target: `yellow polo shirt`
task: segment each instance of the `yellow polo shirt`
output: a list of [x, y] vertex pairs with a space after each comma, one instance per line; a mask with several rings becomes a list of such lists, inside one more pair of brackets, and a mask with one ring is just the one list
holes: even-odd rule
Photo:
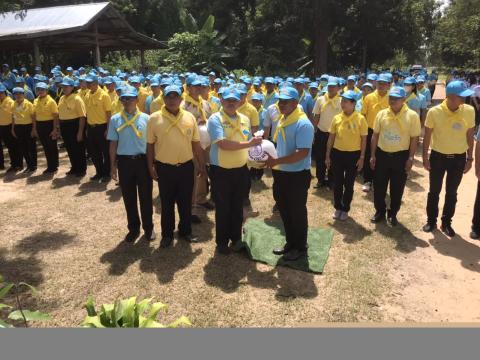
[[86, 99], [86, 98], [89, 92], [89, 89], [79, 89], [78, 88], [77, 93], [85, 103]]
[[14, 100], [7, 96], [4, 100], [0, 102], [0, 125], [3, 126], [12, 124], [12, 116]]
[[247, 101], [243, 104], [243, 105], [239, 107], [237, 111], [241, 114], [245, 115], [249, 120], [252, 127], [258, 127], [260, 123], [259, 122], [259, 115], [257, 109], [251, 104]]
[[70, 93], [72, 94], [68, 95], [69, 96], [63, 95], [60, 100], [58, 106], [59, 120], [63, 121], [68, 120], [76, 119], [82, 117], [86, 117], [86, 110], [84, 102], [79, 94]]
[[54, 114], [58, 114], [58, 107], [56, 103], [50, 95], [46, 95], [46, 96], [42, 98], [38, 97], [34, 100], [34, 110], [36, 118], [36, 121], [44, 121], [53, 120]]
[[146, 88], [142, 87], [141, 86], [138, 90], [138, 102], [137, 106], [140, 110], [141, 112], [145, 112], [145, 106], [146, 100], [149, 95], [149, 94]]
[[217, 143], [220, 141], [225, 139], [238, 142], [247, 141], [251, 133], [250, 130], [250, 123], [249, 118], [237, 111], [237, 117], [229, 120], [228, 116], [222, 112], [217, 112], [210, 117], [208, 123], [208, 130], [212, 143], [210, 153], [210, 163], [226, 169], [238, 168], [246, 165], [248, 157], [248, 148], [231, 151], [221, 149]]
[[164, 105], [164, 101], [162, 96], [161, 94], [156, 98], [154, 99], [150, 105], [150, 113], [152, 114], [155, 112], [159, 111]]
[[118, 97], [118, 96], [115, 90], [111, 92], [110, 93], [107, 89], [106, 91], [109, 96], [112, 103], [119, 98]]
[[367, 123], [369, 128], [373, 129], [375, 120], [377, 115], [379, 111], [389, 108], [389, 98], [388, 93], [382, 97], [378, 94], [378, 90], [377, 90], [363, 98], [362, 103], [362, 114], [366, 117]]
[[465, 104], [462, 105], [454, 112], [447, 108], [446, 99], [443, 103], [432, 108], [428, 111], [425, 123], [425, 127], [432, 129], [432, 139], [431, 146], [433, 150], [443, 154], [463, 154], [468, 150], [467, 135], [467, 131], [475, 126], [475, 110], [471, 105]]
[[368, 126], [366, 120], [363, 115], [355, 111], [349, 116], [348, 116], [342, 112], [334, 117], [330, 128], [330, 133], [335, 134], [335, 138], [333, 148], [342, 151], [349, 151], [349, 152], [361, 150], [361, 138], [368, 135]]
[[398, 114], [394, 114], [390, 107], [379, 112], [375, 120], [373, 130], [375, 134], [379, 134], [378, 141], [378, 147], [385, 152], [395, 152], [407, 150], [410, 148], [410, 142], [411, 138], [420, 136], [421, 130], [420, 118], [416, 112], [408, 108], [408, 106], [404, 104], [404, 105]]
[[111, 112], [112, 108], [110, 97], [102, 89], [98, 88], [94, 93], [88, 92], [85, 103], [86, 108], [87, 120], [88, 124], [93, 125], [107, 124], [106, 112]]
[[[353, 88], [355, 89], [351, 90], [358, 94], [359, 93], [362, 91], [358, 88], [356, 87]], [[344, 92], [348, 91], [348, 89], [349, 91], [348, 86], [345, 86], [343, 89]]]
[[[197, 123], [195, 117], [187, 111], [180, 109], [179, 113], [175, 116], [167, 111], [164, 106], [161, 111], [157, 111], [151, 115], [147, 127], [147, 144], [154, 144], [155, 150], [155, 159], [160, 162], [173, 165], [187, 162], [193, 159], [192, 142], [199, 142], [200, 140]], [[177, 120], [178, 124], [174, 125]]]
[[34, 113], [34, 107], [32, 103], [25, 99], [20, 105], [16, 100], [12, 105], [13, 119], [15, 125], [25, 125], [32, 124], [32, 117]]
[[112, 103], [112, 115], [119, 113], [124, 109], [123, 106], [122, 102], [121, 102], [119, 97], [117, 97]]
[[337, 95], [332, 99], [329, 98], [328, 93], [318, 98], [315, 104], [313, 111], [313, 115], [320, 115], [318, 126], [317, 126], [320, 131], [325, 132], [329, 132], [332, 122], [334, 117], [342, 112], [340, 104], [341, 100], [340, 96]]

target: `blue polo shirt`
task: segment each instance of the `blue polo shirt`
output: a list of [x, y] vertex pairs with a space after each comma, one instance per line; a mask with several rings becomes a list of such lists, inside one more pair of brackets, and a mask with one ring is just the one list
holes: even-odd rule
[[432, 97], [430, 91], [427, 87], [424, 87], [423, 89], [418, 92], [423, 95], [426, 99], [427, 104], [430, 104], [432, 99]]
[[305, 113], [308, 114], [312, 114], [314, 106], [315, 105], [312, 97], [308, 92], [304, 91], [302, 98], [301, 96], [301, 100], [299, 103], [302, 107]]
[[[118, 133], [117, 129], [125, 123], [120, 112], [111, 117], [108, 128], [107, 139], [111, 141], [118, 141], [117, 155], [129, 155], [129, 156], [142, 154], [146, 154], [146, 143], [147, 124], [149, 120], [149, 116], [142, 112], [138, 118], [137, 118], [134, 126], [143, 134], [140, 138], [136, 135], [133, 129], [129, 126], [128, 126]], [[127, 117], [129, 120], [134, 116], [127, 113]]]
[[259, 130], [263, 130], [265, 126], [265, 119], [267, 111], [266, 109], [262, 109], [259, 113]]
[[278, 101], [278, 92], [277, 94], [274, 90], [273, 93], [274, 94], [267, 94], [265, 95], [265, 99], [263, 103], [264, 108], [266, 109], [270, 106], [277, 103]]
[[145, 104], [145, 110], [147, 114], [150, 114], [151, 113], [150, 110], [151, 103], [153, 102], [153, 95], [149, 95], [146, 99]]
[[298, 149], [309, 149], [308, 155], [300, 161], [292, 164], [283, 164], [279, 165], [279, 170], [289, 172], [297, 172], [311, 169], [311, 153], [314, 136], [314, 128], [310, 120], [304, 116], [295, 123], [285, 128], [285, 141], [281, 133], [278, 134], [277, 141], [277, 153], [279, 158], [290, 155]]
[[407, 102], [407, 106], [412, 110], [416, 111], [419, 115], [420, 114], [420, 110], [428, 108], [427, 107], [427, 102], [425, 96], [421, 94], [416, 94], [418, 95], [414, 98], [413, 98]]
[[16, 81], [16, 77], [15, 74], [9, 71], [7, 74], [1, 74], [1, 80], [4, 85], [8, 90], [12, 90], [15, 86]]

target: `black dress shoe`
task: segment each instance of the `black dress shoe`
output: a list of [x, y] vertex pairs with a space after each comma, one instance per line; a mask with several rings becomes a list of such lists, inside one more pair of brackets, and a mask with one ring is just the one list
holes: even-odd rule
[[141, 232], [137, 231], [135, 232], [129, 232], [125, 237], [124, 241], [128, 243], [133, 243], [139, 237], [140, 233]]
[[472, 229], [472, 231], [470, 233], [470, 238], [476, 240], [480, 239], [480, 231], [477, 231]]
[[161, 239], [160, 246], [162, 248], [166, 248], [170, 247], [173, 241], [173, 238], [168, 237], [164, 237]]
[[10, 173], [18, 171], [15, 167], [11, 167], [7, 169], [6, 173]]
[[216, 248], [216, 253], [223, 255], [227, 255], [231, 254], [231, 249], [226, 245], [217, 245]]
[[156, 238], [156, 234], [154, 230], [150, 230], [152, 231], [145, 232], [144, 235], [145, 240], [149, 242], [154, 241]]
[[441, 231], [445, 233], [448, 237], [454, 237], [456, 234], [454, 230], [451, 226], [450, 224], [442, 224], [441, 227]]
[[239, 252], [245, 249], [245, 245], [241, 240], [239, 241], [233, 242], [230, 248], [233, 252]]
[[289, 252], [290, 250], [290, 248], [289, 248], [285, 246], [286, 247], [274, 249], [272, 252], [274, 253], [272, 254], [279, 255], [283, 255]]
[[56, 173], [57, 171], [57, 169], [50, 169], [46, 168], [48, 169], [44, 170], [42, 174], [47, 175], [51, 175]]
[[398, 225], [398, 221], [395, 215], [390, 215], [387, 217], [387, 221], [390, 226], [396, 226]]
[[202, 221], [198, 215], [191, 215], [191, 223], [194, 224], [201, 224], [202, 222]]
[[75, 175], [75, 171], [72, 169], [69, 170], [69, 171], [65, 173], [66, 176], [70, 176]]
[[422, 228], [423, 231], [427, 233], [431, 233], [433, 231], [437, 228], [437, 225], [435, 224], [430, 223], [426, 223]]
[[98, 181], [102, 179], [102, 176], [99, 174], [97, 174], [92, 177], [90, 177], [90, 181]]
[[86, 172], [79, 172], [75, 174], [75, 177], [80, 178], [82, 178], [86, 176]]
[[385, 220], [385, 213], [376, 212], [374, 216], [372, 217], [370, 221], [373, 223], [379, 223]]
[[297, 260], [302, 257], [306, 255], [308, 253], [305, 250], [301, 251], [297, 249], [294, 249], [290, 251], [283, 255], [283, 259], [286, 261], [293, 261]]
[[191, 234], [187, 234], [189, 235], [179, 235], [179, 238], [182, 240], [192, 243], [198, 243], [199, 241], [199, 237]]
[[103, 183], [109, 183], [111, 181], [111, 177], [109, 176], [102, 176], [100, 182]]

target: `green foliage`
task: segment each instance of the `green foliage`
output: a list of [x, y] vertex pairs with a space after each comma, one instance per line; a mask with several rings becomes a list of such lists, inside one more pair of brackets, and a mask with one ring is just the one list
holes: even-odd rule
[[223, 45], [226, 35], [221, 35], [214, 29], [215, 19], [212, 15], [209, 15], [206, 20], [201, 29], [193, 33], [189, 32], [178, 33], [174, 34], [168, 42], [168, 54], [165, 59], [165, 68], [170, 70], [179, 72], [190, 71], [208, 71], [212, 69], [220, 73], [226, 73], [225, 60], [230, 59], [235, 55], [233, 49]]
[[93, 297], [89, 296], [85, 305], [87, 315], [81, 326], [95, 328], [166, 328], [164, 327], [172, 328], [186, 326], [191, 326], [190, 320], [183, 316], [168, 325], [163, 325], [157, 321], [158, 313], [167, 311], [167, 305], [159, 302], [151, 304], [152, 299], [145, 299], [137, 303], [137, 298], [133, 297], [123, 300], [118, 300], [113, 304], [103, 304], [98, 311], [95, 308]]
[[439, 21], [438, 27], [433, 37], [433, 42], [431, 47], [433, 64], [438, 65], [444, 64], [450, 66], [480, 68], [480, 1], [476, 0], [459, 0], [452, 1]]
[[21, 287], [25, 287], [29, 289], [34, 296], [38, 293], [34, 287], [24, 282], [16, 283], [7, 283], [0, 274], [0, 300], [6, 298], [13, 290], [16, 302], [17, 310], [9, 310], [15, 308], [9, 304], [0, 303], [0, 310], [7, 314], [7, 319], [0, 319], [0, 328], [13, 327], [13, 324], [12, 324], [6, 320], [22, 321], [25, 327], [28, 327], [28, 321], [44, 321], [52, 319], [48, 314], [37, 311], [26, 310], [22, 308], [19, 296], [19, 290]]

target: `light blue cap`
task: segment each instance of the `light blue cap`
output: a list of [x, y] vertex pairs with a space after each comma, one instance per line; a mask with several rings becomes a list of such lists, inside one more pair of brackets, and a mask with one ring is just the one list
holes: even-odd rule
[[241, 83], [237, 85], [237, 91], [238, 91], [240, 95], [244, 95], [248, 93], [248, 91], [246, 85], [242, 83]]
[[231, 86], [224, 89], [221, 95], [222, 99], [227, 100], [231, 100], [240, 101], [241, 98], [240, 93], [236, 87]]
[[356, 76], [354, 75], [350, 75], [349, 77], [348, 75], [347, 81], [356, 81]]
[[19, 77], [16, 78], [15, 82], [18, 83], [25, 83], [25, 79], [24, 78], [19, 76]]
[[377, 81], [378, 77], [378, 75], [374, 73], [370, 73], [372, 74], [368, 74], [367, 79], [369, 81]]
[[132, 86], [127, 85], [122, 88], [120, 96], [121, 98], [124, 97], [136, 97], [138, 96], [138, 92], [136, 88]]
[[369, 82], [365, 82], [367, 83], [364, 83], [361, 87], [362, 90], [363, 88], [368, 86], [369, 87], [372, 89], [374, 88], [373, 84]]
[[319, 84], [316, 82], [312, 82], [309, 84], [309, 88], [318, 88]]
[[94, 82], [98, 82], [98, 76], [94, 74], [90, 74], [92, 73], [88, 74], [85, 80], [90, 83]]
[[0, 83], [0, 92], [6, 92], [7, 90], [4, 84]]
[[465, 82], [457, 80], [449, 82], [446, 88], [446, 95], [456, 95], [461, 97], [465, 97], [472, 96], [475, 92], [467, 87], [465, 83]]
[[63, 86], [73, 86], [75, 85], [75, 81], [72, 79], [68, 77], [64, 77], [60, 85]]
[[417, 82], [415, 78], [413, 77], [406, 77], [404, 81], [404, 85], [415, 85]]
[[47, 84], [43, 82], [40, 82], [35, 85], [36, 89], [43, 89], [48, 90], [48, 86]]
[[128, 82], [132, 84], [136, 83], [140, 83], [140, 77], [136, 76], [131, 76], [130, 78], [129, 76]]
[[343, 98], [354, 101], [357, 101], [358, 97], [356, 92], [355, 94], [355, 91], [351, 90], [347, 90], [340, 96]]
[[280, 91], [278, 97], [279, 100], [299, 100], [299, 96], [298, 92], [295, 88], [291, 87], [284, 87], [280, 89]]
[[180, 96], [182, 95], [182, 89], [180, 86], [174, 85], [170, 85], [166, 87], [163, 92], [163, 96], [167, 96], [171, 93], [175, 93]]
[[386, 74], [383, 73], [379, 75], [377, 79], [377, 82], [380, 82], [391, 83], [391, 81], [392, 79]]
[[254, 100], [260, 101], [264, 101], [264, 97], [263, 94], [259, 93], [255, 93], [253, 94], [251, 99]]
[[424, 83], [426, 81], [424, 76], [422, 75], [418, 75], [416, 79], [417, 83]]
[[327, 87], [328, 86], [337, 86], [339, 85], [338, 78], [331, 76], [328, 79]]
[[12, 93], [15, 94], [19, 93], [24, 94], [25, 90], [23, 88], [19, 87], [15, 87], [14, 89], [13, 87]]
[[406, 96], [406, 92], [404, 88], [403, 87], [395, 86], [391, 88], [389, 93], [389, 97], [400, 98], [405, 98]]

